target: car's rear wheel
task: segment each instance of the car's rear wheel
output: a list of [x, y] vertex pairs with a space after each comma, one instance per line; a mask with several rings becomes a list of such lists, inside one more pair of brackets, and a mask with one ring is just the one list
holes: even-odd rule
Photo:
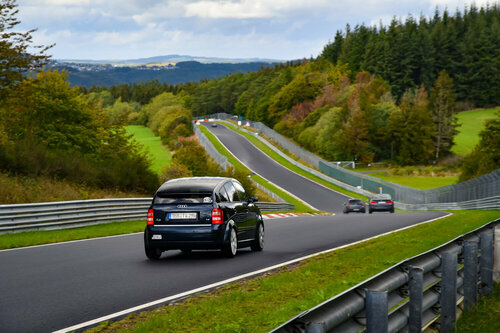
[[225, 243], [222, 249], [222, 251], [223, 255], [229, 258], [231, 258], [235, 256], [237, 252], [237, 234], [235, 229], [234, 228], [230, 228], [229, 234], [229, 238], [226, 244]]
[[251, 249], [254, 251], [262, 251], [264, 247], [264, 228], [263, 223], [259, 223], [257, 228], [256, 231], [255, 239], [252, 243], [251, 245]]
[[151, 246], [149, 244], [147, 237], [147, 232], [145, 232], [144, 235], [144, 243], [145, 253], [148, 259], [149, 258], [151, 260], [157, 260], [161, 257], [162, 251], [161, 249]]
[[145, 244], [145, 253], [147, 257], [151, 260], [158, 260], [161, 256], [162, 252], [159, 248], [151, 247], [147, 244]]
[[369, 210], [369, 214], [372, 214], [373, 211], [371, 210]]

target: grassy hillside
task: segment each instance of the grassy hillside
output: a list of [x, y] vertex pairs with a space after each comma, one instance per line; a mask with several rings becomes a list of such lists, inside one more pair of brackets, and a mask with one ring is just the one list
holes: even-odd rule
[[464, 155], [471, 152], [475, 146], [479, 141], [479, 132], [484, 128], [484, 124], [486, 120], [494, 118], [495, 112], [500, 111], [499, 107], [494, 109], [484, 109], [460, 112], [457, 116], [459, 124], [462, 125], [458, 128], [459, 134], [455, 138], [455, 144], [452, 150], [455, 154]]
[[171, 153], [166, 147], [162, 145], [160, 137], [154, 136], [153, 132], [149, 128], [142, 126], [126, 126], [127, 133], [133, 135], [133, 138], [145, 147], [148, 151], [150, 157], [152, 161], [152, 170], [159, 174], [160, 174], [164, 166], [170, 164], [171, 158]]

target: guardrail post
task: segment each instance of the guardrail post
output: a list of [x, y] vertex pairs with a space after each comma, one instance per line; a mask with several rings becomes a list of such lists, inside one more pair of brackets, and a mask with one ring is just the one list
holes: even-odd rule
[[493, 289], [493, 234], [492, 229], [491, 231], [487, 231], [480, 234], [480, 247], [481, 251], [480, 264], [480, 270], [481, 286], [480, 291], [481, 295], [486, 296], [491, 296]]
[[475, 241], [465, 241], [464, 246], [464, 280], [463, 284], [464, 292], [464, 303], [465, 311], [470, 311], [477, 302], [477, 296], [478, 260], [478, 243]]
[[411, 267], [409, 274], [409, 292], [410, 296], [409, 303], [409, 333], [422, 333], [422, 318], [423, 296], [423, 269], [419, 267]]
[[494, 253], [495, 251], [494, 258], [494, 275], [493, 277], [495, 282], [500, 282], [500, 224], [497, 224], [496, 228], [495, 229], [495, 240]]
[[366, 290], [366, 309], [367, 331], [369, 333], [388, 333], [388, 296], [386, 291], [374, 291]]
[[454, 325], [456, 318], [456, 308], [457, 298], [456, 294], [457, 276], [457, 253], [443, 252], [441, 258], [442, 262], [441, 265], [442, 269], [441, 292], [441, 297], [440, 301], [441, 305], [441, 319], [440, 324], [442, 333], [454, 332]]

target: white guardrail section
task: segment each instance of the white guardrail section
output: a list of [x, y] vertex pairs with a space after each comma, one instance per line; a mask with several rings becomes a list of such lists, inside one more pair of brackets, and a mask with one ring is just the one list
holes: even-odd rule
[[442, 332], [453, 332], [458, 312], [473, 310], [479, 295], [490, 296], [494, 289], [493, 276], [500, 276], [500, 264], [494, 265], [494, 255], [499, 260], [500, 248], [494, 248], [494, 229], [500, 234], [500, 220], [496, 220], [470, 233], [461, 236], [450, 242], [430, 251], [404, 261], [303, 313], [272, 331], [278, 333], [369, 332], [377, 333], [396, 332], [421, 332], [429, 327]]
[[[24, 204], [4, 205], [0, 205], [0, 233], [31, 230], [46, 230], [68, 228], [110, 222], [146, 219], [147, 210], [151, 203], [152, 198], [118, 198], [114, 199], [102, 199]], [[262, 211], [283, 211], [294, 210], [294, 205], [283, 203], [274, 203], [258, 202], [257, 205]]]

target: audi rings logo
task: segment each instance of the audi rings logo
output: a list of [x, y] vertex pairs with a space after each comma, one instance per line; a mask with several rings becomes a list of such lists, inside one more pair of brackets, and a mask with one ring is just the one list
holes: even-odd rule
[[179, 204], [181, 205], [177, 205], [177, 208], [187, 208], [188, 206], [184, 204]]

